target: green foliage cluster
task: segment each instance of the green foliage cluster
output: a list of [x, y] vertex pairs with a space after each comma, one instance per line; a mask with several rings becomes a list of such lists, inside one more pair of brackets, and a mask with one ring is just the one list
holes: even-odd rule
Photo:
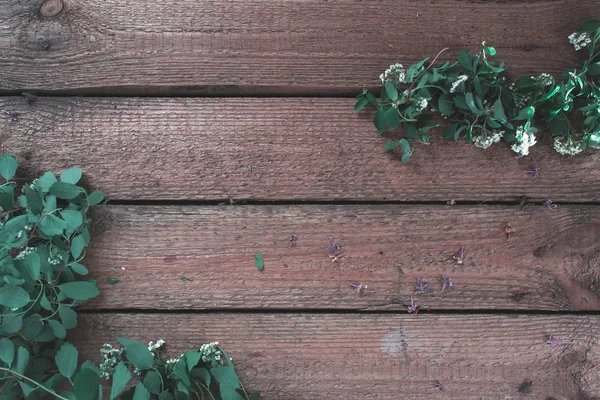
[[104, 193], [97, 191], [89, 193], [80, 185], [82, 171], [79, 167], [66, 170], [58, 178], [49, 171], [29, 184], [18, 186], [16, 176], [18, 164], [13, 156], [0, 155], [0, 253], [0, 400], [26, 399], [30, 400], [43, 399], [51, 395], [61, 399], [92, 400], [103, 398], [102, 378], [112, 380], [110, 399], [177, 399], [204, 398], [216, 400], [259, 399], [258, 393], [247, 395], [235, 372], [231, 359], [215, 344], [205, 345], [166, 362], [161, 360], [159, 348], [165, 343], [146, 345], [124, 337], [117, 338], [123, 348], [115, 349], [106, 345], [101, 351], [104, 361], [99, 367], [89, 361], [80, 363], [78, 350], [66, 340], [67, 331], [76, 327], [78, 320], [74, 307], [83, 301], [96, 297], [99, 293], [95, 280], [84, 280], [89, 271], [82, 263], [90, 238], [90, 208], [104, 202]]
[[407, 163], [414, 150], [409, 143], [411, 139], [426, 143], [430, 141], [430, 130], [439, 126], [439, 122], [434, 122], [435, 113], [450, 121], [441, 133], [444, 138], [458, 140], [461, 136], [478, 147], [487, 148], [501, 140], [510, 143], [513, 150], [521, 157], [529, 154], [529, 148], [536, 143], [537, 127], [544, 127], [554, 136], [554, 149], [561, 154], [575, 155], [591, 147], [600, 149], [600, 19], [584, 22], [569, 38], [576, 50], [586, 50], [589, 54], [577, 69], [567, 70], [559, 80], [545, 73], [538, 76], [522, 76], [513, 81], [506, 76], [504, 63], [491, 60], [497, 54], [495, 49], [482, 43], [481, 49], [474, 56], [466, 49], [460, 52], [457, 62], [434, 65], [441, 52], [430, 64], [428, 58], [417, 63], [405, 70], [401, 64], [394, 64], [380, 76], [383, 86], [379, 99], [367, 90], [359, 94], [354, 108], [356, 112], [368, 105], [375, 107], [374, 124], [380, 134], [402, 127], [404, 137], [389, 141], [384, 150], [402, 149], [402, 162]]

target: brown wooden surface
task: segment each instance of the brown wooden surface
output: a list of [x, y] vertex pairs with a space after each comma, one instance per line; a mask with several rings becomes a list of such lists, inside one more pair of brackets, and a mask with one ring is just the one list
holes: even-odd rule
[[[563, 206], [552, 212], [542, 206], [527, 206], [520, 212], [516, 206], [413, 206], [391, 205], [348, 206], [307, 205], [298, 206], [108, 206], [97, 212], [94, 241], [86, 263], [101, 287], [101, 297], [84, 307], [106, 309], [297, 309], [402, 310], [415, 290], [415, 278], [429, 279], [434, 290], [426, 296], [415, 296], [420, 305], [433, 309], [466, 310], [472, 309], [541, 310], [600, 310], [600, 289], [598, 285], [600, 244], [600, 209], [590, 206]], [[328, 258], [329, 234], [341, 243], [346, 256], [335, 264]], [[348, 285], [359, 282], [370, 285], [374, 292], [359, 296]], [[441, 294], [442, 275], [451, 276], [455, 286], [446, 293]], [[452, 257], [462, 244], [467, 255], [463, 265], [457, 265]], [[254, 261], [257, 250], [264, 254], [265, 270], [257, 271]], [[511, 239], [506, 239], [503, 229], [508, 221], [516, 230]], [[288, 249], [288, 240], [291, 233], [298, 234], [297, 247]], [[119, 283], [109, 286], [105, 280], [110, 277], [120, 279]]]
[[[21, 113], [20, 122], [12, 122], [7, 118], [0, 121], [5, 147], [34, 175], [48, 170], [57, 171], [74, 166], [82, 166], [91, 186], [101, 188], [110, 199], [145, 200], [207, 199], [300, 200], [377, 200], [446, 201], [451, 199], [485, 201], [518, 201], [522, 195], [537, 201], [600, 201], [600, 172], [597, 167], [600, 152], [592, 150], [576, 157], [558, 156], [547, 139], [532, 151], [532, 155], [519, 162], [506, 143], [487, 151], [470, 145], [442, 140], [436, 131], [431, 146], [416, 144], [415, 154], [408, 165], [401, 165], [398, 155], [384, 154], [383, 147], [388, 140], [379, 136], [371, 121], [372, 112], [354, 113], [352, 99], [281, 98], [277, 99], [221, 99], [45, 98], [30, 106], [22, 98], [0, 98], [0, 109], [16, 110]], [[534, 179], [524, 173], [523, 168], [540, 167], [541, 175]]]
[[132, 93], [318, 93], [355, 92], [365, 85], [376, 85], [379, 74], [392, 63], [400, 62], [406, 65], [427, 57], [432, 57], [445, 47], [451, 48], [441, 59], [451, 59], [465, 46], [475, 50], [483, 40], [496, 47], [513, 72], [520, 74], [559, 73], [573, 66], [577, 58], [566, 38], [583, 20], [600, 16], [597, 0], [486, 1], [444, 0], [429, 2], [404, 0], [398, 1], [295, 1], [245, 0], [241, 1], [83, 0], [63, 0], [64, 9], [53, 18], [40, 11], [43, 0], [8, 1], [0, 10], [0, 90], [20, 91], [25, 90], [64, 91], [75, 94], [87, 92], [114, 95], [118, 91]]
[[[74, 340], [80, 350], [81, 358], [99, 361], [99, 348], [106, 342], [115, 343], [114, 337], [125, 332], [142, 342], [163, 338], [167, 344], [167, 356], [179, 356], [182, 352], [206, 342], [219, 341], [234, 361], [243, 383], [250, 390], [261, 390], [266, 400], [339, 399], [457, 399], [466, 400], [519, 399], [523, 398], [569, 400], [597, 399], [600, 394], [600, 381], [598, 377], [600, 316], [545, 316], [529, 315], [507, 316], [481, 315], [392, 315], [278, 314], [218, 314], [200, 315], [178, 314], [145, 315], [127, 314], [82, 315]], [[565, 340], [565, 344], [553, 347], [544, 342], [549, 333]], [[428, 385], [428, 381], [441, 379], [447, 388], [443, 393]], [[525, 380], [531, 380], [532, 385], [522, 385]]]

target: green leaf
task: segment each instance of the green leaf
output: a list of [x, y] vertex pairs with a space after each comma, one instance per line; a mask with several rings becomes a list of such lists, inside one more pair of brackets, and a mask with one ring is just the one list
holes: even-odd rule
[[459, 53], [458, 60], [459, 62], [464, 69], [468, 71], [473, 71], [473, 68], [470, 53], [468, 49], [464, 49]]
[[133, 396], [133, 400], [149, 400], [151, 396], [150, 392], [146, 389], [142, 383], [137, 383], [139, 384], [135, 387], [135, 391]]
[[63, 182], [55, 182], [50, 188], [50, 192], [60, 199], [71, 200], [79, 196], [83, 191], [81, 188], [71, 183]]
[[82, 176], [82, 169], [80, 168], [72, 168], [63, 172], [60, 176], [60, 180], [63, 182], [74, 184], [78, 183]]
[[392, 101], [397, 101], [398, 99], [398, 92], [395, 86], [392, 82], [388, 81], [386, 81], [384, 85], [385, 90], [387, 95], [390, 99]]
[[385, 111], [383, 107], [379, 107], [374, 116], [374, 120], [373, 121], [376, 128], [380, 134], [384, 133], [386, 128], [385, 115]]
[[108, 277], [107, 279], [106, 277], [106, 283], [110, 285], [113, 285], [121, 281], [119, 280], [121, 279]]
[[232, 400], [245, 400], [235, 389], [227, 386], [221, 386], [220, 389], [221, 396], [223, 399]]
[[212, 375], [219, 383], [221, 385], [229, 386], [235, 388], [239, 388], [241, 383], [234, 370], [226, 366], [216, 366], [210, 370]]
[[4, 338], [0, 339], [0, 359], [9, 367], [11, 366], [14, 359], [15, 353], [14, 345], [11, 340]]
[[360, 111], [363, 107], [369, 103], [367, 97], [361, 94], [358, 98], [356, 103], [354, 107], [354, 111], [356, 112]]
[[401, 121], [401, 119], [397, 108], [393, 107], [391, 107], [386, 111], [385, 116], [385, 121], [388, 126], [392, 129], [394, 129], [398, 127]]
[[494, 56], [496, 55], [496, 51], [494, 47], [485, 47], [485, 49], [484, 50], [487, 55]]
[[33, 189], [28, 185], [25, 185], [23, 188], [27, 201], [28, 206], [30, 207], [32, 212], [36, 214], [40, 212], [43, 209], [44, 205], [42, 198], [38, 192]]
[[7, 181], [11, 179], [15, 174], [18, 167], [18, 163], [14, 157], [9, 155], [4, 155], [0, 157], [0, 175]]
[[210, 374], [207, 369], [203, 368], [197, 368], [192, 371], [192, 374], [203, 381], [206, 387], [210, 387], [211, 378]]
[[384, 148], [384, 151], [390, 151], [397, 147], [399, 145], [398, 141], [390, 140], [386, 145]]
[[28, 350], [22, 347], [19, 347], [17, 351], [17, 356], [16, 363], [13, 367], [12, 370], [20, 374], [23, 374], [29, 363], [30, 354]]
[[438, 110], [445, 116], [450, 116], [452, 113], [454, 109], [454, 103], [452, 99], [447, 95], [446, 94], [442, 94], [439, 98], [438, 103]]
[[376, 98], [372, 93], [368, 92], [366, 94], [368, 102], [372, 105], [375, 106], [377, 106], [377, 100]]
[[25, 257], [20, 263], [22, 268], [33, 281], [37, 281], [40, 277], [41, 264], [39, 255], [35, 252], [32, 252]]
[[53, 214], [46, 214], [48, 215], [42, 216], [38, 226], [41, 231], [48, 236], [52, 236], [61, 235], [68, 226], [66, 222]]
[[28, 304], [31, 300], [28, 292], [19, 286], [15, 286], [9, 285], [10, 286], [5, 286], [0, 289], [0, 305], [10, 308], [19, 308], [23, 307]]
[[409, 162], [411, 155], [410, 153], [404, 153], [401, 158], [401, 162], [404, 164], [407, 164]]
[[470, 111], [477, 115], [479, 114], [479, 111], [475, 104], [473, 94], [470, 92], [469, 92], [465, 94], [465, 101]]
[[74, 230], [80, 226], [83, 222], [83, 216], [81, 212], [76, 210], [64, 210], [60, 212], [62, 219], [67, 222], [68, 227]]
[[185, 354], [186, 363], [188, 368], [188, 370], [191, 374], [192, 369], [197, 365], [200, 360], [202, 356], [201, 352], [197, 350], [193, 350], [195, 351], [190, 351]]
[[46, 172], [42, 177], [38, 178], [37, 182], [35, 183], [35, 187], [39, 188], [40, 190], [39, 191], [43, 193], [47, 192], [53, 184], [57, 182], [57, 180], [55, 176], [50, 172]]
[[77, 313], [70, 307], [60, 303], [58, 311], [63, 326], [67, 329], [74, 329], [77, 325]]
[[492, 109], [494, 118], [500, 122], [500, 123], [504, 123], [508, 120], [507, 119], [502, 103], [500, 98], [498, 98], [494, 103], [493, 107]]
[[23, 325], [22, 315], [18, 314], [5, 314], [2, 323], [2, 329], [5, 334], [12, 334], [20, 331]]
[[99, 389], [100, 381], [98, 374], [90, 369], [86, 368], [81, 370], [75, 377], [73, 381], [74, 393], [77, 400], [93, 400], [97, 397], [99, 393]]
[[154, 357], [153, 353], [143, 344], [128, 338], [121, 337], [117, 337], [117, 341], [122, 344], [125, 348], [127, 359], [137, 368], [142, 371], [152, 369], [153, 365]]
[[131, 375], [126, 365], [122, 361], [116, 366], [114, 374], [112, 378], [112, 384], [110, 398], [112, 400], [116, 398], [124, 389], [131, 378]]
[[535, 112], [535, 108], [533, 106], [529, 106], [528, 108], [522, 109], [518, 115], [515, 119], [516, 120], [526, 120], [530, 119], [534, 116]]
[[90, 299], [98, 296], [99, 292], [98, 288], [96, 286], [95, 282], [81, 281], [73, 282], [64, 283], [58, 286], [61, 294], [68, 298], [81, 301]]
[[61, 374], [62, 375], [70, 379], [75, 373], [77, 369], [78, 361], [78, 351], [70, 342], [65, 342], [57, 353], [55, 358], [56, 364]]
[[191, 384], [186, 366], [186, 362], [185, 358], [180, 358], [177, 362], [173, 368], [173, 372], [177, 378], [178, 377], [186, 386], [186, 387], [191, 388]]
[[600, 75], [600, 62], [598, 62], [596, 63], [590, 64], [587, 71], [588, 75], [595, 76]]
[[164, 390], [166, 391], [161, 392], [159, 396], [159, 400], [173, 400], [174, 398], [172, 394], [171, 394], [169, 390]]
[[71, 264], [70, 265], [71, 269], [76, 273], [84, 276], [88, 274], [88, 269], [82, 264], [75, 262]]
[[256, 268], [260, 271], [262, 271], [264, 267], [264, 262], [262, 254], [259, 252], [257, 252], [255, 262]]
[[95, 191], [88, 195], [88, 206], [93, 206], [98, 204], [104, 200], [104, 196], [103, 192], [99, 191]]
[[66, 330], [61, 323], [56, 320], [52, 319], [51, 319], [47, 321], [52, 330], [52, 331], [56, 337], [60, 339], [64, 339], [66, 336]]
[[[151, 370], [146, 375], [143, 380], [143, 383], [150, 393], [158, 395], [160, 393], [161, 385], [161, 377], [159, 373], [155, 371]], [[112, 395], [110, 399], [112, 400]], [[114, 380], [113, 383], [114, 386]]]
[[82, 253], [85, 247], [85, 239], [81, 236], [83, 235], [76, 235], [71, 241], [70, 251], [71, 251], [72, 256], [76, 259], [78, 259]]
[[578, 32], [593, 32], [600, 28], [600, 20], [598, 19], [592, 19], [586, 21], [580, 25], [577, 29]]

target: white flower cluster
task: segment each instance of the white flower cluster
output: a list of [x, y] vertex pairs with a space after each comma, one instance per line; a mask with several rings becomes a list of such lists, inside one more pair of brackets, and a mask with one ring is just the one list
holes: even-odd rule
[[402, 64], [397, 64], [392, 65], [379, 77], [382, 83], [389, 81], [396, 83], [396, 84], [401, 83], [406, 83], [406, 73], [404, 69]]
[[38, 180], [36, 177], [36, 180], [35, 178], [29, 186], [31, 189], [35, 189], [35, 184], [36, 184]]
[[420, 112], [424, 110], [428, 105], [428, 103], [427, 99], [419, 97], [415, 99], [415, 103], [416, 111]]
[[529, 95], [527, 96], [520, 96], [519, 98], [515, 99], [515, 106], [522, 108], [523, 108], [528, 104], [531, 99], [531, 96]]
[[123, 349], [120, 348], [118, 349], [113, 348], [112, 345], [107, 343], [108, 344], [104, 344], [100, 351], [102, 357], [102, 361], [99, 366], [100, 370], [100, 377], [108, 380], [114, 373], [116, 365], [120, 362], [121, 356]]
[[200, 351], [202, 354], [202, 361], [209, 364], [213, 367], [219, 365], [223, 365], [224, 359], [225, 358], [223, 354], [220, 350], [218, 346], [218, 342], [214, 342], [212, 343], [204, 344], [200, 347]]
[[565, 143], [564, 138], [556, 137], [554, 141], [554, 148], [559, 154], [564, 155], [575, 155], [581, 153], [582, 149], [580, 148], [580, 144], [574, 143], [572, 139], [568, 138]]
[[529, 154], [529, 148], [536, 144], [536, 138], [532, 129], [525, 130], [523, 126], [517, 128], [516, 134], [516, 138], [517, 142], [510, 147], [514, 152], [518, 153], [520, 157], [525, 156]]
[[589, 33], [585, 32], [576, 32], [571, 34], [568, 38], [570, 43], [574, 46], [575, 50], [578, 51], [583, 48], [587, 46], [592, 41], [590, 36]]
[[535, 80], [542, 86], [548, 86], [553, 84], [554, 80], [554, 79], [551, 75], [546, 73], [542, 73], [536, 77], [532, 76], [531, 78]]
[[460, 85], [468, 79], [468, 76], [464, 75], [460, 75], [457, 80], [453, 82], [451, 87], [450, 89], [450, 93], [454, 93], [459, 87]]
[[25, 249], [18, 254], [15, 258], [15, 260], [21, 260], [28, 256], [30, 254], [37, 250], [36, 249], [35, 247], [26, 247]]
[[478, 136], [473, 139], [473, 144], [477, 147], [484, 149], [488, 148], [492, 145], [498, 143], [503, 136], [506, 131], [493, 130], [490, 134]]
[[590, 136], [589, 147], [596, 149], [600, 149], [600, 132], [598, 133], [592, 133]]
[[152, 341], [149, 342], [148, 346], [148, 350], [152, 351], [153, 352], [157, 350], [162, 347], [165, 343], [166, 342], [162, 339], [158, 339], [156, 343]]

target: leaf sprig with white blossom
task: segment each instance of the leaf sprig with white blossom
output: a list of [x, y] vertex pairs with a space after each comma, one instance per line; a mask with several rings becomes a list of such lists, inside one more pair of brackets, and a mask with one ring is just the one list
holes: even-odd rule
[[373, 121], [380, 135], [402, 126], [403, 136], [388, 142], [383, 150], [391, 151], [399, 147], [402, 151], [402, 162], [407, 163], [414, 150], [409, 141], [429, 143], [431, 130], [441, 125], [434, 120], [437, 114], [450, 123], [441, 131], [444, 138], [457, 140], [463, 136], [467, 142], [484, 149], [502, 141], [507, 142], [519, 158], [526, 156], [537, 141], [538, 127], [547, 130], [553, 137], [555, 150], [562, 155], [574, 155], [591, 148], [600, 149], [600, 20], [591, 20], [582, 24], [569, 38], [576, 51], [585, 50], [589, 55], [578, 67], [566, 71], [560, 79], [547, 74], [535, 76], [522, 76], [513, 81], [506, 76], [504, 63], [493, 60], [496, 50], [483, 42], [480, 50], [473, 56], [468, 49], [460, 51], [457, 62], [436, 64], [443, 50], [430, 63], [428, 58], [405, 69], [401, 64], [393, 64], [380, 76], [383, 86], [379, 99], [366, 89], [356, 97], [355, 112], [370, 104], [376, 108]]

